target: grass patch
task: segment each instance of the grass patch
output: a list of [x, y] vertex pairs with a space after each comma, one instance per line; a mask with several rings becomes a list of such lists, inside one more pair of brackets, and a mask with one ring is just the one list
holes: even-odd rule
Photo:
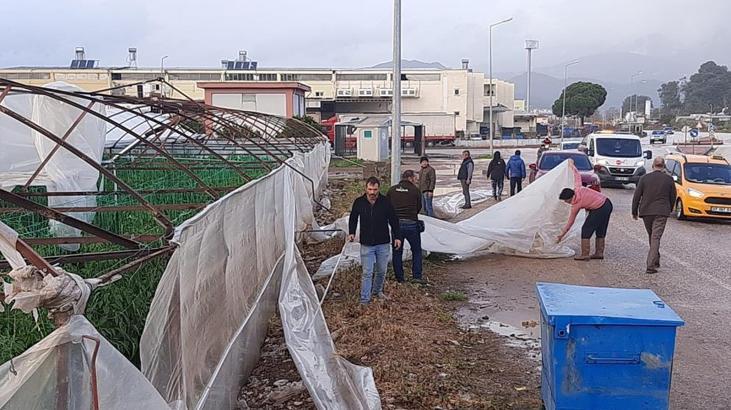
[[483, 154], [476, 157], [476, 159], [481, 160], [492, 159], [492, 154], [486, 153], [488, 154]]
[[440, 295], [440, 299], [446, 301], [452, 301], [463, 302], [468, 300], [467, 295], [464, 293], [460, 291], [454, 291], [451, 290], [444, 292]]
[[364, 160], [353, 158], [355, 159], [335, 159], [331, 160], [330, 167], [335, 168], [359, 168], [364, 166]]

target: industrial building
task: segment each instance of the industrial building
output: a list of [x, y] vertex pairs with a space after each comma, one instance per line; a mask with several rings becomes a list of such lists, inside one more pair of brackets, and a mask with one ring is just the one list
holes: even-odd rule
[[[88, 91], [112, 89], [114, 94], [135, 96], [156, 93], [181, 99], [183, 93], [193, 98], [204, 100], [207, 94], [203, 87], [208, 83], [268, 83], [271, 89], [271, 83], [301, 83], [303, 87], [294, 86], [304, 92], [306, 113], [318, 121], [326, 120], [336, 116], [349, 119], [371, 115], [390, 113], [393, 92], [391, 69], [324, 69], [264, 68], [246, 58], [245, 52], [241, 52], [236, 60], [222, 60], [219, 68], [136, 68], [136, 49], [130, 49], [127, 68], [102, 68], [97, 61], [87, 59], [83, 50], [79, 48], [71, 65], [64, 67], [21, 67], [0, 69], [0, 77], [36, 86], [58, 81], [70, 83]], [[473, 138], [486, 138], [489, 133], [489, 121], [490, 93], [493, 93], [493, 124], [495, 136], [514, 135], [514, 84], [494, 79], [492, 86], [485, 74], [471, 70], [467, 60], [463, 60], [460, 69], [402, 69], [402, 119], [424, 125], [427, 138], [431, 140]], [[146, 84], [124, 87], [126, 85], [152, 80], [164, 77], [172, 86]], [[302, 114], [299, 110], [285, 112], [295, 115]], [[231, 98], [217, 97], [230, 103]], [[293, 107], [301, 106], [298, 101]]]

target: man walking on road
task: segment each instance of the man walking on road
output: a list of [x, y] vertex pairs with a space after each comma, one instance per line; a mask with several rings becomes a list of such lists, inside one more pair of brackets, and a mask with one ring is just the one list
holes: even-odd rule
[[642, 218], [649, 237], [649, 251], [647, 259], [647, 268], [646, 273], [651, 274], [657, 273], [660, 263], [660, 242], [666, 226], [667, 220], [676, 202], [677, 194], [674, 181], [665, 171], [665, 159], [657, 156], [653, 161], [653, 172], [647, 174], [640, 179], [635, 190], [632, 205], [632, 215], [635, 220]]
[[[399, 223], [394, 208], [388, 199], [379, 193], [380, 181], [374, 177], [370, 177], [366, 182], [366, 192], [354, 201], [349, 218], [349, 242], [354, 240], [357, 226], [360, 220], [360, 250], [362, 269], [362, 275], [360, 301], [361, 305], [366, 305], [370, 302], [372, 295], [382, 299], [386, 298], [383, 292], [384, 281], [390, 253], [391, 239], [389, 232], [389, 224], [393, 235], [393, 245], [395, 249], [400, 249], [402, 243], [399, 239]], [[373, 280], [374, 268], [375, 266], [375, 284]]]
[[[387, 196], [394, 208], [399, 221], [399, 235], [394, 237], [403, 244], [406, 239], [409, 243], [412, 254], [412, 273], [414, 282], [423, 282], [422, 273], [421, 229], [418, 218], [422, 203], [421, 193], [415, 184], [417, 175], [411, 170], [405, 170], [400, 182], [389, 189]], [[405, 282], [403, 264], [403, 246], [393, 250], [393, 267], [397, 282], [401, 283]]]
[[513, 196], [522, 191], [522, 182], [525, 178], [527, 176], [525, 163], [521, 157], [521, 150], [516, 150], [514, 155], [510, 158], [507, 164], [508, 175], [510, 180], [510, 195]]
[[493, 198], [497, 201], [502, 201], [503, 183], [506, 176], [506, 163], [501, 157], [501, 152], [496, 151], [493, 158], [489, 164], [486, 174], [487, 178], [492, 181]]
[[465, 203], [462, 207], [462, 209], [471, 209], [471, 201], [469, 189], [471, 182], [473, 174], [474, 168], [474, 163], [470, 155], [469, 151], [465, 150], [462, 154], [463, 154], [463, 160], [460, 166], [458, 173], [458, 179], [460, 182], [462, 187], [463, 193], [465, 199]]
[[422, 199], [422, 207], [425, 211], [426, 215], [430, 217], [434, 217], [433, 208], [433, 194], [436, 182], [436, 176], [435, 169], [429, 165], [429, 157], [423, 156], [420, 161], [421, 170], [419, 174], [419, 190], [421, 191]]

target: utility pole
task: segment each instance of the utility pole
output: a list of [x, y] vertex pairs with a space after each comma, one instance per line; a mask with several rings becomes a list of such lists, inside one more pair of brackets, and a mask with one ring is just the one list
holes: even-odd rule
[[525, 40], [525, 47], [528, 53], [528, 62], [527, 81], [526, 104], [526, 112], [530, 113], [531, 103], [531, 93], [532, 71], [532, 52], [534, 49], [538, 49], [539, 43], [537, 40]]
[[393, 42], [393, 70], [392, 77], [393, 88], [391, 129], [392, 133], [391, 152], [391, 184], [395, 185], [400, 181], [401, 141], [401, 0], [394, 0]]
[[492, 50], [492, 30], [495, 26], [512, 21], [512, 17], [507, 19], [506, 19], [490, 25], [489, 28], [489, 88], [490, 93], [489, 94], [489, 127], [490, 149], [491, 155], [495, 154], [494, 153], [494, 143], [493, 114], [493, 103], [494, 95], [496, 92], [496, 88], [493, 83], [493, 79]]

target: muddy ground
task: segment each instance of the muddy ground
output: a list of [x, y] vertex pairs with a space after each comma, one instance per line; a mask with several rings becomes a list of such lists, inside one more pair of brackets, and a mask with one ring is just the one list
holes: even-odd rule
[[[352, 270], [338, 275], [323, 306], [325, 315], [339, 353], [353, 363], [372, 368], [384, 409], [529, 409], [540, 408], [540, 365], [535, 342], [523, 336], [523, 332], [504, 326], [496, 333], [489, 329], [494, 323], [489, 315], [479, 313], [487, 301], [474, 298], [470, 276], [453, 276], [451, 266], [454, 262], [432, 257], [427, 259], [424, 271], [430, 283], [427, 287], [411, 284], [397, 284], [390, 276], [386, 286], [389, 301], [373, 303], [365, 309], [358, 307], [360, 271]], [[287, 351], [279, 319], [273, 318], [260, 362], [241, 392], [242, 408], [263, 409], [306, 409], [314, 406]], [[348, 208], [354, 197], [360, 194], [359, 180], [332, 180], [329, 187], [334, 213], [339, 215]], [[339, 252], [343, 242], [338, 240], [325, 244], [304, 246], [301, 251], [309, 269], [314, 272], [321, 261]], [[528, 321], [522, 329], [529, 332], [537, 329], [536, 324]], [[323, 223], [331, 222], [334, 216], [320, 215]]]

